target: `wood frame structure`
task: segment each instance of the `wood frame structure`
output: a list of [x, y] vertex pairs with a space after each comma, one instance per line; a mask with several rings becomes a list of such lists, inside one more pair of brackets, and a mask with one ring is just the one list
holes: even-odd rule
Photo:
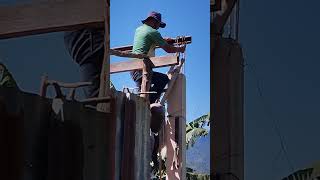
[[[0, 39], [5, 39], [40, 34], [61, 31], [77, 30], [86, 27], [104, 27], [105, 31], [105, 37], [103, 66], [100, 78], [101, 80], [98, 98], [86, 99], [81, 102], [89, 104], [93, 102], [100, 103], [97, 107], [97, 111], [108, 112], [112, 112], [112, 119], [115, 119], [114, 100], [110, 91], [109, 83], [110, 81], [110, 73], [116, 73], [129, 71], [138, 69], [142, 69], [143, 75], [142, 91], [141, 95], [148, 103], [148, 93], [150, 86], [151, 68], [179, 65], [179, 55], [172, 56], [154, 57], [148, 58], [131, 53], [132, 46], [119, 47], [111, 49], [110, 46], [110, 0], [48, 0], [50, 1], [27, 3], [29, 4], [20, 4], [12, 6], [0, 6]], [[67, 88], [71, 88], [69, 98], [73, 99], [75, 89], [79, 87], [90, 85], [91, 84], [86, 82], [80, 83], [66, 83], [50, 80], [44, 75], [41, 84], [40, 96], [46, 97], [47, 86], [51, 85], [55, 88], [58, 100], [65, 98], [61, 91], [61, 87]], [[181, 84], [178, 88], [173, 88], [172, 92], [184, 96], [177, 99], [180, 102], [176, 104], [177, 96], [169, 96], [168, 100], [171, 105], [171, 111], [182, 106], [184, 110], [180, 115], [174, 118], [176, 125], [180, 130], [176, 129], [181, 133], [181, 124], [185, 124], [185, 92], [185, 85]], [[111, 179], [115, 179], [115, 159], [112, 155], [115, 151], [114, 147], [107, 151], [111, 169], [108, 170]], [[115, 55], [123, 57], [138, 58], [142, 60], [110, 64], [110, 55]], [[166, 41], [170, 44], [187, 44], [191, 43], [191, 36], [173, 39]], [[110, 133], [112, 134], [108, 139], [111, 144], [115, 144], [115, 123], [113, 120]], [[176, 137], [175, 140], [183, 144], [183, 140], [184, 136], [179, 134], [179, 141]], [[186, 173], [180, 166], [179, 173]], [[183, 159], [180, 153], [181, 162], [186, 160]], [[179, 122], [176, 120], [181, 118]], [[172, 174], [172, 178], [176, 175]]]

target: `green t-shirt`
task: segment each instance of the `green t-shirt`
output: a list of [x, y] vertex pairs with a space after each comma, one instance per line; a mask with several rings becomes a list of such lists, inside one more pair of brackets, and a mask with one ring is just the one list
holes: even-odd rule
[[147, 25], [144, 24], [142, 25], [136, 29], [135, 33], [133, 46], [132, 53], [141, 54], [148, 54], [149, 51], [152, 47], [157, 46], [162, 46], [166, 44], [167, 43], [162, 37], [160, 33], [155, 29]]

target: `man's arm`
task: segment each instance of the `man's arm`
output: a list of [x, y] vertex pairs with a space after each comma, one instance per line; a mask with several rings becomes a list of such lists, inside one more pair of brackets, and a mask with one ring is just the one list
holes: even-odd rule
[[176, 47], [168, 44], [168, 43], [163, 44], [165, 45], [160, 46], [162, 49], [168, 53], [172, 53], [181, 52], [183, 53], [185, 50], [185, 45], [180, 47]]
[[167, 43], [165, 40], [166, 39], [170, 39], [168, 38], [162, 38], [161, 34], [157, 31], [153, 31], [155, 32], [150, 33], [150, 36], [156, 44], [160, 47], [165, 51], [168, 53], [184, 52], [185, 50], [185, 45], [181, 47], [176, 47]]

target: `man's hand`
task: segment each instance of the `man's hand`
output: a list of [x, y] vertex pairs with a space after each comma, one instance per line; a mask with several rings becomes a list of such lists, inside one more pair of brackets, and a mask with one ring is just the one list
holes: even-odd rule
[[163, 39], [166, 41], [172, 41], [175, 40], [169, 37], [164, 37]]
[[185, 53], [186, 45], [182, 45], [184, 46], [179, 47], [179, 52], [183, 53], [184, 51]]

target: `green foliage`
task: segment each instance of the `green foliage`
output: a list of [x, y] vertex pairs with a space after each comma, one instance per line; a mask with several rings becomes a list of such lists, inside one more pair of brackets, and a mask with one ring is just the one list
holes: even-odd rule
[[[203, 115], [187, 124], [186, 127], [186, 145], [187, 149], [193, 146], [198, 138], [201, 137], [208, 135], [209, 131], [203, 127], [211, 125], [210, 124], [210, 113]], [[186, 173], [187, 180], [210, 180], [210, 176], [206, 174], [200, 174], [196, 172], [192, 169], [187, 167], [187, 175]], [[163, 165], [161, 173], [159, 171], [159, 167], [153, 167], [153, 178], [150, 178], [153, 180], [158, 179], [156, 180], [162, 179], [160, 180], [165, 179], [166, 173], [165, 161], [161, 159], [160, 156], [158, 154], [158, 160], [161, 160]]]
[[210, 123], [210, 113], [203, 115], [187, 124], [186, 127], [186, 146], [187, 150], [188, 148], [193, 146], [198, 138], [206, 136], [209, 133], [207, 129], [203, 128], [205, 125], [209, 125]]
[[187, 180], [210, 180], [210, 175], [205, 174], [201, 174], [194, 172], [196, 171], [191, 168], [186, 167], [187, 172], [186, 176]]

